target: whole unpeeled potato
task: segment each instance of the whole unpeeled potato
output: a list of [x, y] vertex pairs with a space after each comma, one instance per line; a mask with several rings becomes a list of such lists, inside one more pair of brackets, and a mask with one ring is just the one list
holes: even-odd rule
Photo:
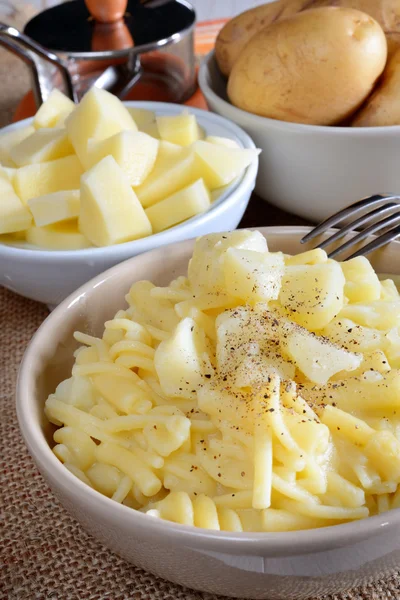
[[318, 125], [331, 125], [342, 121], [350, 116], [370, 94], [377, 79], [384, 69], [387, 57], [387, 45], [385, 35], [379, 24], [369, 16], [357, 10], [328, 7], [309, 10], [270, 25], [252, 38], [234, 64], [228, 83], [228, 95], [231, 102], [243, 110], [263, 116], [286, 121]]
[[229, 76], [234, 63], [246, 45], [254, 35], [269, 25], [302, 11], [322, 7], [332, 6], [357, 9], [368, 14], [378, 22], [389, 37], [400, 32], [400, 0], [280, 0], [279, 1], [266, 4], [244, 12], [231, 19], [221, 30], [216, 40], [215, 53], [218, 66], [224, 75]]
[[364, 127], [383, 126], [400, 125], [400, 48], [391, 55], [383, 74], [382, 79], [375, 90], [356, 115], [351, 124], [355, 127]]
[[277, 20], [296, 13], [301, 9], [301, 5], [306, 4], [307, 0], [279, 0], [279, 1], [259, 6], [244, 12], [229, 21], [220, 31], [215, 44], [215, 53], [217, 62], [220, 69], [224, 75], [229, 76], [234, 63], [250, 39], [258, 32]]

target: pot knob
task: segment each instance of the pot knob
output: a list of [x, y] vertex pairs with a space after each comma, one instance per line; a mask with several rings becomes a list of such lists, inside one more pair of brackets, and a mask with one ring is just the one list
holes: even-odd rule
[[126, 11], [128, 0], [85, 0], [85, 4], [91, 15], [95, 20], [101, 23], [112, 23], [122, 19]]

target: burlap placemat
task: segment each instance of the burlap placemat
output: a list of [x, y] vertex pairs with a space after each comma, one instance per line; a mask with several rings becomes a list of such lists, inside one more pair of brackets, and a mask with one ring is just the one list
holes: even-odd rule
[[[23, 353], [30, 339], [48, 313], [44, 306], [20, 297], [4, 289], [0, 289], [0, 540], [0, 600], [218, 600], [217, 596], [192, 591], [164, 581], [129, 564], [113, 554], [84, 531], [62, 507], [47, 486], [30, 457], [19, 432], [14, 401], [16, 375]], [[346, 594], [327, 597], [323, 600], [395, 600], [400, 598], [400, 573], [396, 573], [389, 579]]]
[[[47, 314], [45, 306], [22, 298], [6, 290], [0, 290], [0, 600], [218, 600], [217, 596], [192, 591], [166, 582], [127, 563], [111, 553], [85, 532], [64, 510], [50, 491], [36, 468], [25, 447], [18, 429], [14, 397], [16, 376], [22, 356], [28, 342]], [[0, 127], [9, 122], [18, 102], [29, 86], [26, 68], [21, 62], [0, 48]], [[400, 571], [388, 579], [342, 595], [325, 597], [319, 600], [400, 600]], [[31, 6], [19, 1], [18, 10], [9, 21], [20, 27], [34, 10]]]

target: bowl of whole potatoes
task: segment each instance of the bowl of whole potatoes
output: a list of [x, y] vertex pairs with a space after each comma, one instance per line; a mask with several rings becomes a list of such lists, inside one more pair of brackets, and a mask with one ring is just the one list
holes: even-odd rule
[[92, 88], [77, 106], [55, 89], [33, 118], [15, 124], [0, 131], [0, 284], [24, 296], [54, 306], [89, 279], [125, 259], [176, 241], [196, 237], [203, 234], [236, 228], [244, 212], [255, 184], [259, 151], [246, 133], [236, 125], [217, 115], [196, 109], [186, 109], [178, 105], [154, 102], [122, 102], [105, 90]]
[[207, 56], [200, 69], [199, 82], [210, 109], [229, 118], [247, 131], [262, 150], [256, 190], [261, 197], [284, 209], [314, 221], [320, 220], [349, 204], [374, 193], [400, 193], [400, 100], [400, 9], [394, 0], [279, 0], [244, 12], [227, 23], [219, 34], [214, 51]]

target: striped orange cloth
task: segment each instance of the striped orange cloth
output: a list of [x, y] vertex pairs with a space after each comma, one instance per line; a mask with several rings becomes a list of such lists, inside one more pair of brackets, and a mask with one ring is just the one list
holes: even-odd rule
[[197, 23], [195, 30], [195, 52], [198, 59], [200, 59], [213, 49], [217, 35], [223, 26], [229, 19], [215, 19], [217, 20], [204, 21]]

